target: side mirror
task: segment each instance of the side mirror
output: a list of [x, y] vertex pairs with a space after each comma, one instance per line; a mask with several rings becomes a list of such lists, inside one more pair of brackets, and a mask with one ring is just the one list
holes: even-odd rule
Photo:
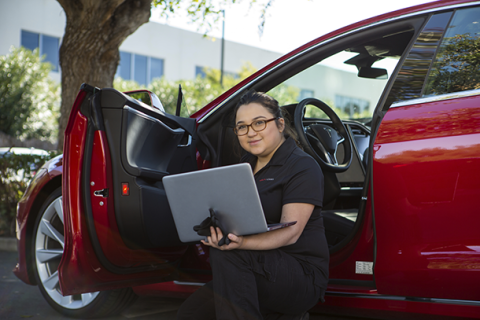
[[386, 69], [378, 68], [364, 67], [360, 67], [358, 73], [358, 77], [373, 79], [388, 79], [388, 74]]
[[152, 92], [145, 90], [137, 90], [133, 91], [125, 92], [124, 93], [132, 98], [137, 100], [159, 110], [163, 112], [165, 112], [165, 110], [161, 102], [157, 96], [157, 95]]

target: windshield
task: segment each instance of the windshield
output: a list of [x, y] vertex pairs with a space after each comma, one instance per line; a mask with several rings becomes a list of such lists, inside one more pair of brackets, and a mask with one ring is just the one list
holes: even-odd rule
[[[373, 37], [365, 37], [366, 41], [353, 41], [349, 43], [349, 47], [333, 52], [322, 59], [320, 51], [318, 62], [309, 66], [270, 90], [269, 93], [277, 99], [281, 105], [285, 106], [293, 103], [297, 103], [306, 98], [315, 98], [321, 100], [332, 108], [342, 120], [354, 120], [368, 124], [384, 90], [413, 34], [413, 30], [402, 26], [401, 29], [379, 36]], [[312, 106], [307, 106], [305, 118], [327, 118], [322, 111]]]
[[[370, 121], [377, 103], [386, 85], [398, 62], [398, 57], [387, 57], [376, 61], [368, 68], [363, 68], [361, 72], [357, 66], [360, 54], [346, 50], [337, 53], [306, 69], [292, 77], [270, 92], [273, 96], [278, 96], [279, 87], [285, 87], [289, 90], [296, 92], [298, 102], [306, 98], [315, 98], [323, 101], [333, 109], [342, 120], [356, 120], [366, 124]], [[305, 117], [310, 118], [326, 118], [323, 112], [313, 106], [307, 106]], [[281, 95], [278, 100], [282, 104], [293, 103], [290, 101], [281, 101]]]

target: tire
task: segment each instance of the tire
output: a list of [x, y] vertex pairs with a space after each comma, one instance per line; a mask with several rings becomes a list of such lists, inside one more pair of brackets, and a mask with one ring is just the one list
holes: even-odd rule
[[68, 296], [62, 296], [59, 288], [58, 267], [63, 254], [64, 238], [63, 210], [62, 201], [61, 188], [58, 188], [52, 192], [43, 205], [36, 220], [34, 231], [32, 250], [34, 264], [33, 268], [39, 289], [46, 300], [52, 307], [60, 313], [66, 316], [76, 318], [95, 318], [104, 317], [120, 313], [134, 302], [137, 297], [130, 288], [90, 293]]

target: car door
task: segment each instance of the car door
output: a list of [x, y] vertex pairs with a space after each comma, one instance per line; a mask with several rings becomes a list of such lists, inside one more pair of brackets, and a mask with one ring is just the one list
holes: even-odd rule
[[480, 283], [480, 239], [479, 235], [480, 217], [478, 208], [480, 171], [480, 118], [479, 63], [470, 59], [480, 38], [480, 7], [470, 7], [442, 13], [432, 16], [407, 57], [393, 90], [397, 95], [389, 98], [396, 101], [388, 110], [384, 116], [373, 147], [373, 170], [376, 243], [376, 257], [374, 271], [377, 288], [380, 294], [402, 296], [426, 302], [432, 299], [455, 299], [457, 304], [462, 300], [480, 300], [480, 290], [472, 283]]
[[196, 170], [195, 130], [196, 126], [195, 119], [176, 117], [149, 106], [113, 89], [98, 89], [84, 84], [77, 97], [71, 113], [65, 134], [63, 180], [63, 198], [65, 230], [65, 243], [64, 254], [59, 267], [60, 286], [64, 295], [68, 295], [164, 281], [173, 279], [177, 263], [188, 247], [179, 240], [162, 183], [162, 178], [169, 174]]

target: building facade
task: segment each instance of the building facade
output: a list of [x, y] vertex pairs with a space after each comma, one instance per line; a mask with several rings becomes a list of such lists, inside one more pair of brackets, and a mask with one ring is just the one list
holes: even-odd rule
[[[221, 40], [213, 41], [201, 34], [154, 22], [150, 22], [143, 25], [133, 34], [126, 39], [120, 48], [121, 59], [116, 75], [126, 79], [134, 80], [143, 85], [147, 85], [153, 78], [164, 77], [169, 80], [192, 79], [201, 74], [204, 67], [220, 69], [221, 61]], [[60, 83], [59, 50], [64, 32], [66, 19], [64, 11], [56, 0], [24, 0], [20, 1], [0, 0], [0, 28], [2, 32], [0, 39], [0, 55], [6, 55], [12, 45], [16, 47], [23, 46], [30, 49], [39, 48], [40, 54], [45, 55], [45, 59], [54, 66], [50, 76]], [[316, 97], [322, 99], [348, 113], [352, 110], [372, 110], [384, 85], [380, 81], [377, 86], [363, 87], [355, 84], [356, 73], [319, 64], [289, 80], [285, 84], [296, 86], [300, 92], [298, 100], [307, 97]], [[225, 41], [224, 62], [225, 73], [236, 74], [242, 65], [249, 61], [257, 70], [278, 58], [283, 54], [230, 41]], [[312, 74], [325, 73], [322, 82], [312, 81]], [[351, 81], [351, 89], [347, 93], [338, 91]]]

